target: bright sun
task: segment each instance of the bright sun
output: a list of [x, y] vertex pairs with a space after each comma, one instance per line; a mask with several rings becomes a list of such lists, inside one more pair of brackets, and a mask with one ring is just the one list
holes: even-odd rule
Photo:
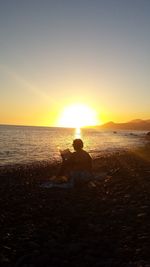
[[79, 127], [90, 126], [99, 124], [98, 117], [97, 119], [97, 114], [95, 110], [85, 105], [81, 104], [72, 104], [74, 105], [67, 106], [63, 111], [59, 120], [58, 125], [62, 127], [75, 127], [75, 128]]

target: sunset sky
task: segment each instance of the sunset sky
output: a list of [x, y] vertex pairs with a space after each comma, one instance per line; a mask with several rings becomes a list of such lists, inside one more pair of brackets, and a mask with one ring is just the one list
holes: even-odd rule
[[150, 0], [144, 0], [24, 0], [0, 0], [0, 124], [11, 124], [59, 126], [60, 119], [66, 107], [74, 105], [86, 106], [95, 113], [97, 123], [104, 123], [108, 121], [125, 122], [134, 119], [150, 119]]

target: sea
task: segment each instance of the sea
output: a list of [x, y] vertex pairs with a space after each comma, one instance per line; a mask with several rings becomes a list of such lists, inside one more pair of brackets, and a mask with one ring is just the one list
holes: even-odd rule
[[84, 129], [74, 129], [54, 127], [42, 127], [26, 126], [22, 126], [0, 125], [0, 167], [7, 165], [21, 164], [25, 164], [39, 162], [50, 162], [52, 163], [61, 161], [60, 150], [63, 150], [67, 148], [73, 151], [72, 143], [74, 138], [81, 138], [84, 143], [84, 149], [89, 152], [93, 159], [105, 153], [110, 153], [122, 150], [131, 149], [135, 147], [140, 146], [144, 144], [145, 131], [125, 131], [121, 130], [116, 132], [82, 128]]

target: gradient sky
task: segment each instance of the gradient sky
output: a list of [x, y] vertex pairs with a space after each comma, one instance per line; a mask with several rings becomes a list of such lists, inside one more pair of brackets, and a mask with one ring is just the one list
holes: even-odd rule
[[52, 0], [17, 0], [0, 0], [0, 124], [50, 125], [57, 125], [57, 120], [65, 106], [75, 103], [81, 103], [89, 105], [96, 110], [100, 119], [104, 122], [111, 120], [118, 122], [122, 122], [137, 118], [150, 119], [150, 0]]

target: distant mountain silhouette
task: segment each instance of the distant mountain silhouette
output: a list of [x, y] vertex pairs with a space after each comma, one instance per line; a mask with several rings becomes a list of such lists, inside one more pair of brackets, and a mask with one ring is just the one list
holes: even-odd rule
[[146, 120], [137, 119], [124, 123], [115, 123], [111, 121], [102, 125], [98, 126], [96, 127], [100, 129], [117, 130], [143, 130], [150, 131], [150, 120]]

